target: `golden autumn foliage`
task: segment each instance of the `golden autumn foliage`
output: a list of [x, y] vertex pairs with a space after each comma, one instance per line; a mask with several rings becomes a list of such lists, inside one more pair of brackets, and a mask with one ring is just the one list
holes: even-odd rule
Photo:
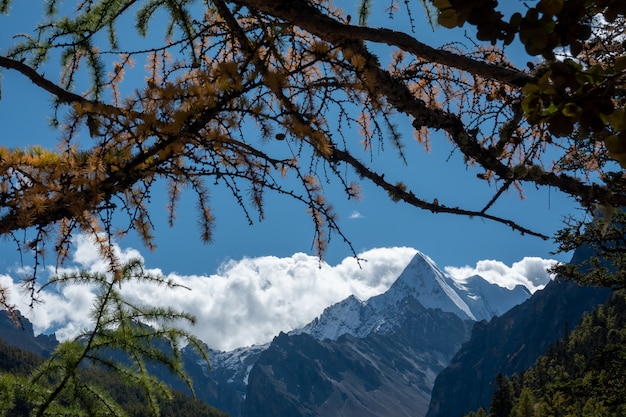
[[[312, 217], [317, 251], [322, 255], [332, 232], [347, 242], [321, 184], [331, 181], [341, 185], [349, 198], [359, 198], [360, 189], [347, 172], [384, 189], [392, 198], [431, 212], [473, 216], [501, 223], [520, 232], [548, 239], [541, 231], [530, 230], [514, 220], [491, 214], [491, 208], [505, 191], [530, 185], [558, 190], [578, 200], [585, 209], [626, 206], [625, 181], [619, 162], [626, 165], [624, 93], [624, 11], [620, 1], [542, 0], [534, 7], [505, 19], [493, 0], [414, 2], [392, 2], [390, 14], [404, 6], [412, 26], [418, 18], [448, 27], [472, 25], [477, 28], [475, 43], [468, 49], [459, 42], [435, 48], [420, 41], [418, 32], [369, 27], [366, 20], [373, 1], [363, 1], [358, 24], [332, 2], [324, 0], [216, 0], [205, 2], [189, 0], [91, 0], [68, 2], [50, 1], [39, 26], [22, 30], [34, 35], [3, 46], [0, 68], [25, 76], [52, 98], [59, 135], [57, 148], [0, 149], [0, 234], [14, 236], [17, 230], [31, 230], [29, 241], [37, 253], [40, 240], [55, 239], [54, 250], [61, 261], [67, 255], [73, 231], [80, 230], [98, 239], [114, 270], [116, 263], [105, 237], [135, 229], [149, 248], [153, 243], [149, 198], [151, 188], [164, 185], [168, 193], [171, 224], [183, 189], [196, 193], [202, 240], [211, 242], [214, 219], [209, 198], [211, 188], [218, 185], [231, 191], [251, 222], [255, 211], [263, 218], [265, 192], [277, 192], [300, 201]], [[494, 187], [493, 198], [481, 207], [458, 207], [443, 200], [423, 198], [399, 178], [388, 178], [369, 161], [388, 144], [397, 151], [399, 160], [408, 164], [404, 150], [410, 143], [402, 139], [396, 124], [403, 119], [413, 125], [415, 139], [428, 151], [434, 132], [442, 132], [468, 165], [481, 168], [478, 176]], [[536, 55], [542, 59], [527, 66], [507, 59], [506, 46], [519, 37], [532, 60]], [[10, 16], [11, 0], [1, 0], [0, 11]], [[136, 31], [117, 33], [131, 19]], [[389, 55], [372, 52], [380, 45]], [[61, 72], [57, 80], [43, 75]], [[132, 78], [139, 68], [143, 79]]]

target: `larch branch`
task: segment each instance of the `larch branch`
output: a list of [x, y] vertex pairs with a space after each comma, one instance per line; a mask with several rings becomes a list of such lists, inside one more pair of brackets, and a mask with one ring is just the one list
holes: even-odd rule
[[353, 167], [361, 177], [367, 178], [379, 187], [396, 196], [403, 201], [415, 207], [435, 213], [445, 213], [486, 219], [509, 226], [514, 230], [524, 234], [535, 236], [545, 240], [549, 239], [549, 237], [522, 226], [511, 220], [488, 214], [482, 211], [476, 211], [468, 210], [457, 207], [452, 207], [446, 206], [437, 202], [428, 202], [417, 197], [413, 192], [405, 190], [385, 180], [384, 176], [372, 171], [348, 152], [340, 150], [335, 150], [334, 155], [337, 161], [343, 161]]
[[36, 70], [20, 61], [15, 60], [4, 56], [0, 56], [0, 67], [15, 70], [27, 77], [32, 82], [37, 86], [48, 92], [58, 98], [63, 103], [84, 103], [89, 102], [89, 100], [79, 95], [66, 90], [39, 74]]
[[233, 3], [255, 8], [291, 23], [328, 42], [334, 44], [341, 43], [347, 40], [356, 41], [371, 41], [397, 47], [427, 61], [467, 71], [487, 79], [492, 79], [518, 87], [523, 86], [533, 78], [521, 71], [496, 65], [426, 45], [413, 37], [405, 33], [383, 28], [372, 28], [347, 24], [324, 14], [304, 0], [284, 0], [268, 2], [264, 0], [235, 0]]
[[[526, 182], [530, 181], [538, 185], [551, 186], [579, 199], [586, 206], [598, 201], [618, 206], [626, 206], [626, 195], [614, 193], [606, 187], [595, 184], [587, 185], [577, 178], [564, 174], [545, 172], [536, 178], [515, 178], [511, 168], [499, 159], [496, 149], [486, 148], [469, 135], [459, 117], [439, 109], [430, 108], [421, 100], [413, 96], [404, 83], [394, 78], [381, 67], [376, 57], [370, 53], [362, 41], [370, 38], [381, 40], [391, 36], [390, 32], [378, 29], [371, 30], [349, 26], [327, 16], [304, 0], [295, 1], [287, 0], [268, 2], [261, 0], [237, 0], [236, 3], [253, 7], [290, 22], [325, 40], [350, 51], [365, 58], [367, 75], [375, 78], [379, 93], [384, 95], [397, 110], [414, 117], [413, 125], [417, 128], [424, 126], [446, 131], [464, 155], [474, 160], [486, 169], [492, 171], [502, 179], [511, 179]], [[431, 59], [456, 67], [462, 66], [482, 76], [517, 85], [531, 79], [523, 73], [446, 52], [424, 48], [424, 53], [432, 53]], [[418, 44], [403, 36], [405, 46], [418, 48]]]

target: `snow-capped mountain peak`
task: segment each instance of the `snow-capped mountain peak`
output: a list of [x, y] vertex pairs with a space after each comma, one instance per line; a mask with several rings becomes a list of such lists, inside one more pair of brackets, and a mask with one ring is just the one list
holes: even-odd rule
[[353, 296], [325, 309], [322, 315], [300, 329], [294, 330], [293, 334], [306, 333], [320, 340], [327, 339], [337, 340], [342, 334], [350, 334], [357, 337], [364, 337], [372, 331], [378, 332], [388, 328], [397, 315], [400, 302], [408, 297], [412, 297], [427, 309], [436, 309], [454, 314], [464, 320], [478, 321], [491, 319], [494, 315], [499, 315], [530, 297], [530, 293], [524, 286], [517, 286], [512, 291], [489, 282], [477, 275], [462, 282], [456, 281], [437, 267], [433, 260], [421, 252], [417, 253], [387, 292], [365, 301], [359, 300]]
[[477, 320], [471, 309], [459, 294], [454, 281], [437, 267], [433, 260], [421, 252], [417, 253], [387, 292], [388, 297], [398, 300], [411, 295], [425, 307], [434, 309], [438, 308], [446, 312], [451, 312], [463, 319]]
[[359, 336], [360, 330], [363, 326], [363, 319], [365, 315], [373, 314], [368, 307], [368, 303], [362, 301], [353, 295], [325, 309], [321, 316], [318, 317], [301, 329], [296, 330], [295, 333], [307, 333], [319, 340], [328, 339], [336, 340], [340, 336], [346, 333]]
[[[418, 404], [428, 398], [436, 374], [447, 364], [462, 342], [469, 337], [470, 320], [483, 320], [502, 314], [531, 295], [522, 286], [509, 290], [488, 282], [478, 275], [463, 279], [455, 279], [440, 270], [428, 256], [418, 252], [386, 292], [366, 300], [351, 296], [328, 308], [317, 318], [304, 327], [276, 337], [271, 344], [239, 348], [228, 352], [210, 350], [212, 372], [201, 365], [196, 356], [186, 357], [186, 365], [195, 366], [194, 378], [199, 378], [205, 388], [202, 393], [204, 400], [212, 404], [220, 404], [223, 410], [235, 416], [258, 414], [242, 414], [243, 406], [258, 410], [256, 400], [269, 398], [266, 394], [271, 391], [273, 397], [279, 391], [289, 397], [295, 392], [304, 392], [319, 381], [326, 381], [322, 392], [334, 392], [325, 404], [334, 407], [344, 394], [351, 398], [358, 393], [371, 397], [371, 388], [361, 391], [361, 385], [371, 387], [373, 381], [380, 383], [374, 391], [398, 393], [396, 376], [408, 379], [406, 404]], [[347, 374], [349, 383], [334, 384], [337, 362], [352, 364], [341, 371], [342, 378]], [[360, 403], [362, 409], [378, 404], [376, 397], [372, 397], [372, 402]], [[293, 374], [291, 367], [302, 365], [306, 371]], [[391, 373], [391, 377], [382, 376], [381, 369]], [[340, 337], [347, 334], [355, 337]]]

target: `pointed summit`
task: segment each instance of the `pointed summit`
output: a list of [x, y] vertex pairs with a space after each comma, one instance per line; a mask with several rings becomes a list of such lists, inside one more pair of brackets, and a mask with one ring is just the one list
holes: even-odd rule
[[343, 334], [349, 334], [361, 338], [366, 336], [372, 332], [383, 333], [394, 327], [393, 323], [397, 321], [407, 298], [413, 298], [426, 309], [438, 309], [444, 312], [454, 314], [463, 320], [471, 320], [475, 321], [490, 320], [493, 316], [502, 314], [512, 307], [524, 301], [531, 295], [525, 287], [519, 286], [511, 290], [488, 282], [480, 276], [471, 277], [463, 282], [457, 281], [441, 271], [430, 257], [418, 251], [388, 291], [365, 301], [360, 300], [353, 296], [325, 309], [322, 315], [300, 329], [293, 330], [291, 334], [307, 333], [319, 340], [327, 339], [336, 340]]
[[471, 309], [459, 294], [455, 281], [442, 272], [430, 257], [418, 251], [402, 273], [387, 292], [387, 296], [398, 299], [411, 295], [425, 307], [434, 309], [438, 308], [446, 312], [451, 312], [463, 319], [477, 320]]

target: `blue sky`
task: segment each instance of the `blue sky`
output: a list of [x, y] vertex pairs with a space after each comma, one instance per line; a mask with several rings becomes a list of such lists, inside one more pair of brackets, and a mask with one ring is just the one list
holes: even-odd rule
[[[204, 317], [202, 335], [216, 335], [211, 346], [227, 348], [265, 341], [278, 330], [286, 330], [305, 323], [328, 306], [353, 292], [363, 299], [385, 290], [418, 249], [459, 278], [479, 273], [505, 285], [543, 276], [544, 258], [553, 258], [554, 243], [529, 236], [523, 236], [504, 225], [483, 220], [421, 211], [406, 204], [392, 202], [384, 191], [364, 181], [361, 201], [348, 200], [335, 183], [323, 186], [339, 217], [339, 224], [357, 252], [369, 260], [361, 268], [348, 258], [353, 254], [339, 236], [333, 235], [321, 269], [313, 254], [313, 227], [305, 207], [283, 196], [270, 193], [266, 195], [266, 219], [250, 226], [233, 197], [223, 188], [211, 188], [211, 203], [217, 219], [213, 244], [203, 245], [197, 231], [194, 195], [186, 194], [180, 204], [175, 227], [168, 227], [163, 188], [155, 187], [152, 204], [157, 249], [150, 253], [133, 234], [117, 242], [121, 253], [142, 256], [148, 267], [203, 283], [193, 297], [194, 313]], [[399, 116], [396, 121], [403, 135], [408, 164], [403, 165], [390, 145], [383, 152], [375, 151], [373, 164], [386, 172], [386, 178], [404, 182], [426, 199], [438, 199], [442, 204], [480, 210], [497, 190], [476, 178], [477, 169], [465, 167], [461, 157], [439, 133], [432, 133], [431, 151], [427, 153], [414, 139], [409, 119]], [[59, 135], [49, 128], [47, 120], [51, 113], [50, 98], [18, 73], [2, 71], [1, 130], [0, 144], [7, 146], [54, 145]], [[505, 194], [492, 208], [492, 214], [517, 221], [523, 226], [551, 236], [560, 227], [563, 216], [576, 213], [576, 203], [553, 190], [526, 188], [523, 201], [514, 191]], [[63, 303], [58, 300], [32, 313], [40, 332], [63, 328], [66, 335], [83, 325], [80, 312], [86, 299], [79, 290], [65, 294]], [[29, 32], [28, 20], [37, 20], [38, 11], [32, 2], [15, 1], [10, 16], [0, 16], [0, 54], [15, 32]], [[19, 258], [12, 243], [1, 242], [0, 279], [15, 282], [20, 275]], [[463, 33], [439, 29], [435, 33], [420, 15], [415, 36], [422, 41], [438, 45], [459, 38]], [[374, 2], [371, 25], [398, 28], [404, 24], [405, 15], [400, 11], [392, 21], [386, 17], [386, 2]], [[97, 260], [90, 245], [78, 237], [72, 265], [97, 269]], [[196, 296], [209, 293], [217, 307], [211, 310]], [[59, 77], [57, 67], [45, 67], [45, 75], [54, 81]], [[347, 0], [344, 9], [353, 15], [358, 14], [352, 0]], [[273, 280], [274, 295], [261, 285], [264, 279]], [[234, 305], [243, 311], [226, 318]], [[346, 132], [346, 136], [359, 140], [355, 132]], [[369, 154], [356, 155], [369, 163]], [[566, 253], [555, 259], [569, 260]], [[516, 58], [524, 62], [527, 58], [521, 54]], [[26, 255], [24, 261], [27, 267], [30, 259]]]
[[[489, 258], [511, 263], [525, 256], [550, 257], [555, 244], [528, 236], [522, 236], [503, 225], [481, 220], [420, 211], [403, 203], [392, 203], [385, 192], [363, 182], [363, 198], [359, 201], [348, 201], [339, 190], [327, 185], [326, 190], [339, 216], [342, 229], [358, 251], [379, 247], [398, 246], [414, 247], [427, 253], [440, 264], [449, 265], [475, 264], [479, 260]], [[196, 231], [195, 203], [191, 195], [180, 206], [177, 223], [173, 229], [167, 225], [165, 203], [158, 187], [152, 200], [157, 249], [152, 253], [142, 250], [147, 262], [165, 270], [183, 273], [212, 273], [224, 260], [265, 255], [288, 256], [296, 252], [312, 253], [313, 229], [305, 208], [282, 196], [268, 193], [266, 201], [266, 219], [250, 226], [232, 197], [222, 188], [211, 189], [211, 200], [217, 219], [213, 244], [203, 246]], [[381, 155], [375, 152], [376, 164], [386, 172], [386, 177], [402, 181], [414, 187], [416, 194], [438, 199], [441, 203], [479, 210], [496, 191], [474, 177], [478, 171], [465, 167], [459, 154], [453, 153], [450, 144], [438, 132], [432, 135], [432, 151], [428, 154], [412, 138], [412, 130], [408, 118], [398, 117], [397, 122], [403, 133], [409, 165], [403, 166], [390, 145]], [[51, 145], [58, 135], [46, 126], [51, 106], [48, 97], [17, 73], [3, 71], [0, 116], [2, 120], [2, 144], [10, 146]], [[575, 203], [554, 191], [526, 189], [523, 202], [514, 191], [507, 194], [494, 206], [493, 214], [510, 218], [525, 226], [549, 235], [559, 228], [563, 216], [575, 212]], [[27, 20], [36, 17], [37, 9], [26, 2], [14, 2], [11, 16], [0, 16], [0, 37], [6, 45], [9, 36], [20, 31], [28, 33]], [[459, 34], [443, 29], [433, 31], [422, 16], [414, 16], [420, 20], [415, 36], [422, 41], [439, 44], [458, 38]], [[371, 24], [398, 28], [404, 24], [402, 11], [390, 20], [384, 10], [388, 2], [374, 2]], [[333, 236], [325, 259], [332, 264], [351, 254], [339, 236]], [[140, 248], [141, 244], [133, 235], [120, 242], [123, 246]], [[356, 15], [356, 6], [346, 1], [345, 11]], [[45, 74], [53, 80], [58, 76], [55, 71]], [[7, 258], [11, 258], [9, 245], [6, 249]], [[370, 156], [363, 152], [362, 159], [367, 160]]]

